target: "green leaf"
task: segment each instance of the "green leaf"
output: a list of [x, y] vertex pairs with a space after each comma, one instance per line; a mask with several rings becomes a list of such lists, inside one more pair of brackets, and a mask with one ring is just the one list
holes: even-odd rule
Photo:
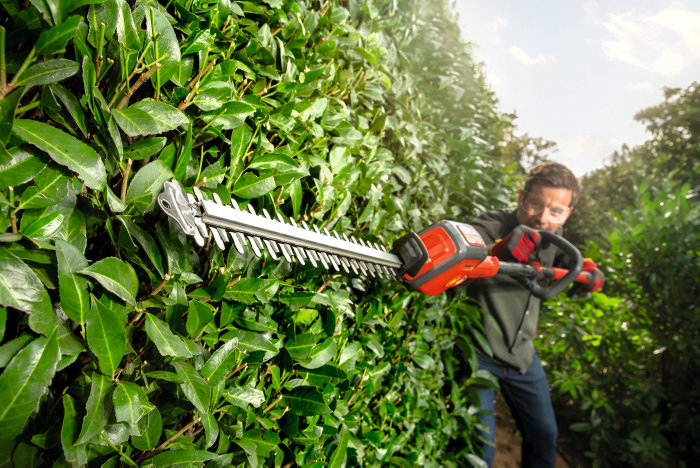
[[128, 136], [133, 137], [144, 135], [149, 135], [162, 133], [173, 130], [181, 125], [186, 125], [189, 121], [185, 114], [176, 108], [166, 103], [150, 100], [144, 100], [136, 103], [123, 110], [116, 109], [112, 111], [114, 117], [118, 125]]
[[54, 376], [60, 355], [55, 332], [46, 337], [41, 337], [34, 340], [15, 356], [0, 377], [0, 426], [2, 430], [0, 434], [0, 441], [10, 440], [21, 433], [28, 419], [37, 409], [41, 397], [47, 390]]
[[219, 425], [217, 420], [215, 416], [211, 413], [200, 413], [200, 421], [202, 425], [205, 429], [206, 437], [206, 441], [205, 448], [211, 447], [216, 441], [219, 435]]
[[143, 406], [146, 396], [144, 391], [136, 383], [121, 381], [114, 389], [112, 398], [116, 420], [120, 422], [125, 422], [130, 426], [132, 433], [134, 433], [138, 422], [145, 414], [145, 410]]
[[340, 433], [340, 440], [337, 447], [333, 452], [331, 456], [328, 468], [340, 468], [345, 465], [346, 458], [350, 432], [345, 424], [343, 424]]
[[46, 163], [37, 155], [38, 151], [31, 147], [18, 146], [13, 148], [9, 151], [11, 159], [7, 164], [0, 166], [0, 189], [5, 189], [8, 187], [16, 187], [30, 181], [46, 167]]
[[217, 457], [217, 454], [206, 451], [198, 450], [191, 448], [175, 449], [166, 451], [146, 460], [144, 466], [148, 466], [152, 465], [156, 468], [174, 466], [203, 466], [204, 463]]
[[4, 248], [0, 246], [0, 269], [3, 273], [0, 277], [0, 305], [12, 307], [30, 314], [29, 322], [30, 326], [34, 331], [47, 335], [52, 331], [57, 321], [49, 296], [41, 281], [31, 269], [23, 262]]
[[331, 336], [322, 343], [315, 346], [311, 351], [307, 359], [300, 361], [300, 364], [304, 367], [310, 369], [315, 369], [320, 367], [329, 362], [334, 356], [337, 349], [337, 344]]
[[115, 257], [108, 257], [76, 272], [91, 277], [96, 280], [108, 291], [130, 304], [135, 305], [139, 285], [137, 276], [132, 266]]
[[284, 401], [290, 408], [294, 412], [302, 416], [310, 416], [330, 413], [330, 409], [325, 402], [320, 392], [314, 387], [301, 386], [294, 389], [289, 393], [284, 395]]
[[88, 133], [86, 118], [82, 108], [78, 100], [73, 93], [63, 86], [59, 84], [53, 84], [48, 87], [53, 94], [58, 99], [69, 114], [84, 136], [87, 137]]
[[162, 356], [168, 356], [188, 358], [192, 356], [192, 354], [180, 337], [173, 334], [167, 323], [147, 312], [145, 322], [145, 330], [148, 336], [155, 345]]
[[214, 312], [211, 307], [204, 303], [195, 300], [191, 300], [189, 306], [186, 324], [186, 329], [188, 333], [192, 338], [196, 338], [204, 329], [206, 326], [214, 320]]
[[0, 369], [4, 368], [18, 352], [34, 339], [33, 335], [25, 334], [5, 343], [0, 346]]
[[120, 221], [131, 237], [135, 239], [139, 243], [146, 253], [147, 256], [160, 275], [164, 277], [163, 260], [159, 247], [151, 236], [144, 230], [136, 224], [129, 218], [125, 216], [116, 216]]
[[138, 436], [132, 436], [131, 441], [135, 448], [142, 451], [151, 450], [156, 447], [160, 439], [162, 431], [162, 416], [157, 408], [149, 412], [145, 417], [146, 425], [146, 429], [142, 435]]
[[76, 274], [77, 271], [88, 266], [87, 260], [79, 249], [73, 245], [61, 239], [55, 239], [56, 251], [56, 255], [58, 266], [59, 294], [62, 308], [65, 313], [70, 319], [79, 324], [83, 324], [89, 311], [89, 294], [87, 290], [88, 281], [84, 278]]
[[14, 124], [13, 131], [24, 140], [44, 151], [56, 162], [67, 167], [78, 174], [85, 184], [90, 188], [102, 190], [106, 183], [106, 172], [101, 157], [89, 146], [70, 135], [47, 124], [31, 120], [17, 119]]
[[35, 46], [37, 55], [47, 55], [63, 51], [68, 42], [75, 34], [82, 18], [76, 15], [70, 17], [60, 24], [42, 32], [39, 37]]
[[61, 81], [74, 75], [79, 71], [79, 64], [75, 61], [64, 59], [53, 59], [35, 64], [26, 69], [15, 82], [16, 87], [22, 86], [45, 85]]
[[23, 227], [22, 231], [25, 236], [31, 238], [44, 238], [49, 237], [57, 231], [62, 225], [64, 221], [64, 215], [60, 212], [54, 211], [36, 220], [26, 227]]
[[263, 177], [259, 177], [253, 173], [247, 172], [235, 183], [232, 193], [238, 197], [248, 199], [260, 197], [272, 191], [276, 187], [274, 177], [269, 175]]
[[251, 405], [256, 408], [259, 408], [261, 404], [265, 401], [265, 395], [263, 391], [253, 387], [234, 387], [229, 388], [224, 392], [223, 397], [232, 404], [241, 408], [245, 408]]
[[163, 189], [164, 182], [173, 178], [173, 174], [163, 161], [159, 160], [155, 160], [143, 167], [137, 172], [129, 185], [126, 195], [126, 202], [130, 203], [137, 199], [144, 197], [147, 199], [149, 205], [154, 199]]
[[267, 353], [277, 354], [277, 348], [263, 335], [258, 333], [237, 329], [226, 333], [222, 339], [238, 339], [238, 348], [245, 353], [249, 353], [261, 351]]
[[124, 156], [135, 161], [144, 159], [153, 156], [163, 149], [168, 139], [164, 137], [150, 137], [135, 142], [129, 146], [124, 151]]
[[295, 335], [293, 339], [287, 341], [285, 346], [291, 357], [298, 360], [305, 359], [309, 356], [309, 354], [318, 341], [313, 333], [306, 333], [304, 334]]
[[226, 289], [224, 298], [234, 300], [247, 304], [251, 304], [259, 301], [264, 303], [268, 302], [278, 289], [279, 283], [275, 280], [256, 278], [243, 278]]
[[146, 55], [147, 62], [153, 63], [157, 61], [161, 62], [161, 67], [151, 78], [152, 83], [158, 88], [166, 83], [177, 71], [181, 57], [180, 50], [180, 46], [175, 32], [166, 15], [156, 8], [151, 7], [150, 10], [146, 10], [147, 29], [147, 40], [155, 39], [154, 46], [149, 49]]
[[202, 376], [211, 382], [217, 382], [226, 376], [237, 364], [237, 354], [238, 340], [235, 338], [226, 342], [216, 350], [203, 366], [201, 370]]
[[91, 381], [90, 392], [86, 406], [86, 414], [84, 418], [80, 433], [74, 445], [82, 445], [91, 442], [95, 442], [98, 435], [104, 428], [108, 421], [109, 416], [112, 411], [112, 404], [111, 393], [113, 390], [111, 379], [105, 375], [94, 372], [91, 375]]
[[174, 361], [170, 363], [176, 370], [179, 375], [183, 377], [185, 381], [181, 384], [181, 388], [186, 397], [195, 407], [201, 413], [208, 413], [211, 399], [211, 388], [207, 382], [196, 370], [192, 365], [182, 362]]
[[87, 458], [86, 445], [82, 445], [76, 446], [74, 443], [78, 435], [79, 423], [78, 415], [75, 401], [69, 394], [63, 394], [63, 419], [61, 429], [61, 443], [66, 461], [79, 465], [83, 465], [87, 464]]
[[277, 447], [281, 441], [277, 433], [270, 431], [264, 431], [260, 429], [250, 429], [244, 433], [241, 439], [234, 441], [243, 447], [246, 452], [250, 453], [248, 447], [255, 447], [255, 453], [261, 457], [266, 458], [269, 456], [271, 451]]
[[139, 50], [141, 45], [141, 41], [139, 37], [129, 5], [125, 0], [115, 0], [119, 9], [119, 13], [117, 17], [116, 31], [119, 42], [124, 44], [128, 48], [132, 50]]
[[95, 299], [87, 317], [87, 338], [90, 349], [97, 356], [100, 369], [102, 373], [111, 377], [119, 365], [126, 352], [126, 347], [127, 343], [124, 316], [116, 311], [106, 306], [99, 300]]
[[[24, 94], [25, 89], [17, 89], [0, 100], [0, 143], [5, 144], [9, 141], [12, 129], [17, 105]], [[4, 180], [0, 185], [5, 185]], [[7, 183], [8, 186], [13, 184]]]

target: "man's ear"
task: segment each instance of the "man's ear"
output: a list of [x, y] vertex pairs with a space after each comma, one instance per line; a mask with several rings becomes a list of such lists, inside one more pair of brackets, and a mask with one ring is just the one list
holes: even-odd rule
[[524, 192], [521, 188], [519, 191], [518, 189], [518, 203], [521, 203], [523, 198]]

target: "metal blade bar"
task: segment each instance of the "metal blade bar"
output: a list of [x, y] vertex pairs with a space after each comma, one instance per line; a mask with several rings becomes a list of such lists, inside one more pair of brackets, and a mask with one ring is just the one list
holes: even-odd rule
[[[235, 209], [206, 200], [202, 200], [202, 221], [205, 225], [245, 234], [254, 238], [271, 240], [276, 242], [289, 244], [295, 252], [299, 251], [302, 255], [296, 255], [300, 262], [309, 257], [304, 254], [304, 250], [313, 250], [351, 259], [372, 263], [392, 269], [400, 268], [402, 264], [398, 256], [379, 249], [368, 247], [342, 239], [336, 234], [329, 236], [312, 231], [296, 226], [280, 222], [240, 210]], [[342, 266], [352, 267], [352, 263], [346, 261], [340, 262]]]

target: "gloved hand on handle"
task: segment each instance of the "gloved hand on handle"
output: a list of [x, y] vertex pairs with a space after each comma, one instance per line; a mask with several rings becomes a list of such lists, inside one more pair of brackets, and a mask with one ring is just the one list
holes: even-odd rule
[[587, 272], [591, 274], [591, 282], [588, 284], [586, 284], [588, 292], [595, 292], [600, 290], [603, 286], [605, 278], [603, 273], [599, 270], [596, 264], [593, 260], [589, 258], [585, 258], [583, 264], [582, 271]]
[[504, 238], [494, 244], [491, 250], [492, 255], [502, 260], [508, 260], [513, 258], [522, 263], [527, 263], [531, 254], [535, 252], [540, 243], [540, 236], [538, 232], [524, 225], [519, 225]]

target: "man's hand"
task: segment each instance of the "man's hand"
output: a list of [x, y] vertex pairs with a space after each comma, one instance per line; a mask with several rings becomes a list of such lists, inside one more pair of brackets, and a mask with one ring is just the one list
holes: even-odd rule
[[592, 259], [586, 258], [583, 263], [582, 271], [587, 272], [591, 274], [591, 282], [587, 286], [587, 292], [594, 292], [599, 291], [602, 287], [604, 283], [605, 278], [603, 273], [599, 270], [596, 264]]
[[494, 244], [492, 248], [492, 254], [502, 260], [507, 260], [511, 257], [522, 263], [528, 262], [530, 255], [536, 250], [540, 243], [541, 238], [538, 232], [524, 225], [519, 225], [503, 239]]

